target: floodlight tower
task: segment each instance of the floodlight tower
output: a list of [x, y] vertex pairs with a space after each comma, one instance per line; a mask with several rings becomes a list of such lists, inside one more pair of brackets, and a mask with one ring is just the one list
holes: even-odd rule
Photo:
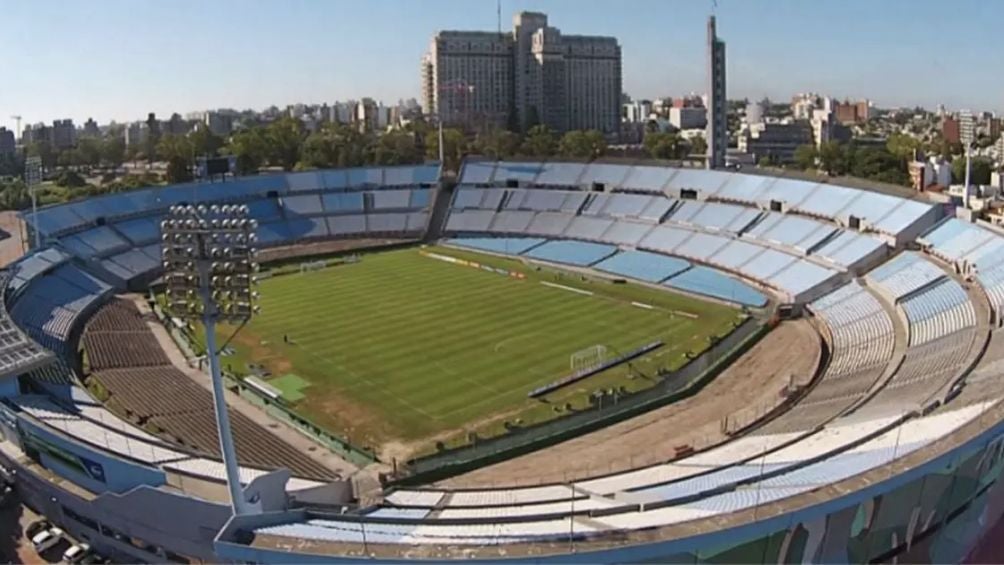
[[248, 509], [242, 493], [238, 466], [225, 399], [215, 332], [217, 321], [245, 323], [257, 312], [256, 272], [258, 268], [254, 246], [256, 221], [250, 218], [248, 206], [228, 205], [171, 206], [168, 216], [162, 223], [163, 255], [169, 307], [175, 316], [192, 321], [202, 321], [206, 336], [206, 356], [209, 362], [218, 435], [234, 514], [243, 514]]
[[26, 158], [25, 163], [25, 182], [28, 188], [30, 194], [32, 210], [32, 218], [34, 241], [34, 250], [40, 249], [40, 230], [37, 218], [37, 186], [41, 183], [42, 177], [42, 162], [40, 157], [35, 156]]

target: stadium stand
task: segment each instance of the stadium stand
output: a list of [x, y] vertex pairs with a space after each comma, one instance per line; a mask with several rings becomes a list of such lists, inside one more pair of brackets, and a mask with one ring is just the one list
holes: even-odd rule
[[[21, 331], [11, 318], [4, 302], [0, 302], [0, 378], [3, 378], [39, 369], [49, 364], [53, 361], [51, 354], [34, 342]], [[5, 272], [0, 274], [0, 285], [6, 285], [9, 274]]]
[[767, 304], [767, 297], [748, 285], [708, 267], [695, 266], [661, 283], [675, 289], [717, 299], [755, 307], [761, 307]]
[[586, 266], [591, 265], [613, 254], [617, 249], [612, 246], [593, 243], [570, 241], [550, 241], [533, 248], [526, 252], [525, 256], [537, 259], [580, 266]]
[[[183, 448], [218, 457], [219, 447], [210, 392], [173, 367], [134, 304], [122, 299], [113, 301], [98, 311], [84, 333], [83, 344], [89, 360], [93, 378], [100, 382], [113, 401], [138, 423], [148, 429], [157, 429], [158, 433]], [[231, 411], [233, 433], [238, 456], [242, 464], [257, 468], [272, 469], [287, 466], [298, 476], [317, 479], [333, 478], [332, 472], [263, 429], [239, 412]]]
[[997, 326], [1002, 325], [1002, 312], [1004, 308], [1004, 242], [1004, 236], [991, 228], [950, 217], [917, 240], [934, 256], [953, 265], [956, 270], [966, 276], [974, 278], [985, 291]]
[[658, 283], [689, 268], [690, 264], [682, 260], [642, 251], [623, 251], [594, 265], [595, 269], [652, 283]]
[[511, 255], [519, 255], [547, 241], [542, 238], [458, 238], [446, 240], [447, 244], [460, 246], [475, 249]]
[[908, 295], [945, 278], [944, 272], [922, 256], [914, 252], [905, 252], [868, 273], [868, 279], [887, 295], [891, 302], [898, 302]]
[[[960, 381], [981, 351], [982, 297], [922, 254], [908, 251], [866, 274], [888, 251], [928, 230], [919, 240], [933, 256], [981, 284], [998, 319], [1004, 293], [1004, 242], [993, 229], [953, 219], [934, 225], [940, 209], [920, 202], [814, 182], [715, 171], [604, 164], [466, 162], [447, 220], [447, 244], [570, 264], [748, 305], [765, 305], [767, 296], [726, 273], [737, 273], [807, 305], [830, 348], [829, 363], [814, 385], [787, 410], [748, 433], [702, 451], [641, 469], [562, 484], [488, 489], [397, 489], [379, 505], [344, 514], [309, 507], [233, 519], [234, 535], [205, 531], [207, 543], [237, 562], [319, 555], [335, 544], [339, 551], [397, 551], [398, 555], [452, 559], [550, 557], [554, 547], [600, 547], [613, 560], [659, 560], [630, 552], [647, 543], [677, 542], [659, 528], [682, 524], [684, 538], [701, 528], [724, 528], [744, 510], [763, 507], [771, 512], [749, 529], [774, 520], [785, 523], [777, 536], [756, 538], [756, 552], [767, 556], [769, 546], [812, 545], [784, 530], [807, 532], [812, 524], [852, 523], [856, 514], [870, 516], [861, 532], [877, 531], [866, 554], [845, 552], [843, 531], [813, 530], [809, 537], [863, 561], [897, 561], [921, 535], [938, 537], [937, 529], [959, 530], [946, 516], [988, 496], [956, 494], [968, 483], [990, 490], [996, 454], [980, 459], [970, 476], [956, 475], [960, 454], [997, 440], [998, 430], [943, 458], [947, 438], [979, 421], [1001, 397], [999, 379], [1004, 347], [998, 333], [992, 334], [979, 367]], [[8, 398], [9, 405], [49, 427], [108, 453], [187, 476], [223, 477], [220, 463], [198, 454], [216, 452], [207, 391], [168, 365], [152, 349], [144, 319], [117, 300], [92, 317], [82, 340], [95, 375], [135, 418], [173, 439], [169, 444], [83, 399], [69, 406], [30, 392]], [[36, 227], [61, 245], [31, 255], [12, 267], [7, 289], [12, 319], [43, 344], [67, 355], [76, 329], [113, 290], [97, 266], [122, 277], [148, 269], [139, 254], [156, 259], [155, 214], [169, 204], [196, 197], [195, 184], [45, 209]], [[427, 167], [311, 172], [250, 180], [206, 192], [221, 201], [265, 201], [255, 207], [271, 244], [295, 242], [305, 233], [339, 236], [388, 231], [420, 231], [427, 200], [415, 189]], [[328, 481], [331, 473], [238, 416], [234, 421], [241, 459], [256, 466], [241, 470], [245, 481], [261, 474], [259, 468], [292, 467], [298, 475]], [[894, 475], [907, 458], [927, 467], [909, 478]], [[922, 477], [918, 490], [898, 498], [899, 484]], [[877, 494], [839, 507], [846, 499], [859, 496], [862, 483]], [[887, 526], [898, 506], [913, 517]], [[726, 551], [708, 559], [739, 560], [746, 555]], [[324, 199], [328, 190], [358, 195], [348, 199]], [[934, 508], [926, 500], [946, 498], [959, 502]], [[693, 190], [703, 201], [674, 200]], [[483, 237], [495, 228], [514, 237]], [[298, 480], [290, 486], [309, 488], [320, 483]], [[85, 265], [72, 257], [98, 259]], [[0, 344], [6, 332], [0, 316]]]
[[11, 311], [11, 318], [38, 343], [49, 350], [61, 354], [68, 354], [68, 343], [77, 318], [87, 314], [112, 292], [112, 286], [94, 277], [73, 264], [64, 264], [41, 276], [34, 278], [20, 294]]

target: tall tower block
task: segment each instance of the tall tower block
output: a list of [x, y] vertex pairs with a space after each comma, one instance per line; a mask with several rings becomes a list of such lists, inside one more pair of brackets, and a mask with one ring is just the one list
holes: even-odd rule
[[725, 43], [717, 37], [715, 16], [709, 16], [707, 28], [707, 117], [706, 135], [707, 147], [707, 169], [724, 168], [728, 141], [727, 122], [726, 75]]

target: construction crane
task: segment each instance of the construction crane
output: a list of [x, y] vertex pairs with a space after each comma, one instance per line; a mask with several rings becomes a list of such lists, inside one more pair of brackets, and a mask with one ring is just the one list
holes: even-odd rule
[[21, 138], [21, 125], [22, 115], [11, 115], [10, 118], [16, 120], [15, 138]]

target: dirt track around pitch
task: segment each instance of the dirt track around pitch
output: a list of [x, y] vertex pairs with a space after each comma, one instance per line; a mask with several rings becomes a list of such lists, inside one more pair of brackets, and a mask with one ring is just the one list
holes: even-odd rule
[[442, 481], [439, 485], [449, 487], [481, 487], [534, 484], [567, 481], [650, 465], [673, 458], [677, 447], [687, 445], [700, 449], [723, 442], [726, 438], [721, 429], [723, 418], [760, 411], [765, 412], [783, 401], [781, 392], [790, 382], [803, 386], [810, 381], [820, 358], [820, 338], [807, 321], [783, 322], [695, 396], [548, 448]]

